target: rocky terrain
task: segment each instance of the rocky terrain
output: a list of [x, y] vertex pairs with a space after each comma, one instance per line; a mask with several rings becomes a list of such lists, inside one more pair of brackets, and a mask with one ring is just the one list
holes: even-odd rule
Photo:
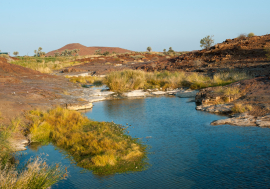
[[77, 53], [81, 56], [92, 55], [94, 55], [95, 51], [100, 49], [101, 51], [101, 53], [103, 53], [107, 51], [110, 53], [114, 52], [117, 53], [121, 53], [132, 52], [129, 50], [117, 47], [87, 47], [78, 43], [73, 43], [71, 44], [65, 45], [65, 46], [59, 49], [51, 51], [46, 54], [46, 56], [54, 56], [54, 53], [58, 52], [60, 53], [65, 50], [68, 49], [66, 50], [80, 49], [79, 53]]
[[[56, 105], [69, 106], [78, 104], [83, 105], [87, 103], [79, 100], [79, 90], [78, 90], [78, 94], [74, 93], [74, 96], [68, 95], [68, 90], [74, 89], [80, 89], [77, 85], [69, 82], [66, 78], [42, 73], [26, 68], [12, 64], [9, 64], [5, 58], [0, 57], [0, 101], [1, 123], [9, 123], [11, 119], [12, 119], [23, 113], [24, 111], [33, 109], [38, 108], [46, 109]], [[77, 94], [78, 98], [75, 98]]]
[[[217, 44], [209, 49], [185, 53], [179, 56], [175, 56], [161, 53], [136, 53], [132, 52], [106, 56], [95, 56], [77, 59], [81, 64], [63, 69], [57, 71], [58, 75], [83, 73], [87, 75], [104, 75], [111, 72], [126, 69], [142, 70], [147, 71], [161, 71], [165, 70], [172, 71], [202, 72], [211, 76], [213, 73], [230, 71], [243, 72], [251, 75], [253, 79], [240, 81], [223, 87], [209, 88], [203, 89], [196, 95], [197, 109], [199, 110], [217, 113], [224, 113], [228, 114], [237, 113], [232, 111], [236, 104], [247, 105], [251, 107], [248, 111], [248, 115], [256, 117], [267, 116], [270, 112], [270, 74], [270, 62], [267, 58], [265, 48], [270, 48], [270, 35], [263, 36], [245, 37], [225, 40], [223, 43]], [[24, 111], [39, 107], [46, 108], [59, 104], [71, 107], [72, 105], [90, 107], [91, 98], [85, 101], [84, 89], [75, 84], [71, 83], [65, 78], [60, 76], [45, 74], [15, 65], [7, 63], [6, 58], [0, 58], [0, 97], [1, 104], [0, 108], [1, 116], [7, 121]], [[100, 47], [86, 47], [79, 44], [70, 44], [58, 50], [73, 49], [81, 49], [80, 53], [90, 54], [94, 52], [96, 48], [100, 49]], [[110, 50], [116, 52], [117, 49], [122, 52], [126, 52], [125, 49], [116, 48]], [[68, 95], [71, 90], [73, 95]], [[236, 91], [231, 94], [230, 90]]]

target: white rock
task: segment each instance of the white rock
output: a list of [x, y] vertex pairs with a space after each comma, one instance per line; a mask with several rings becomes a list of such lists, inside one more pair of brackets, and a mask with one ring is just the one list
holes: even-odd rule
[[98, 90], [92, 94], [90, 95], [93, 96], [108, 96], [115, 93], [116, 92], [108, 91], [103, 91], [99, 90], [98, 92]]
[[67, 107], [67, 109], [72, 110], [77, 110], [90, 109], [94, 106], [93, 105], [91, 102], [86, 104], [80, 105], [71, 105]]
[[144, 97], [149, 93], [142, 91], [144, 90], [134, 90], [134, 91], [123, 93], [124, 96], [129, 97]]
[[194, 97], [195, 99], [196, 94], [200, 91], [196, 90], [181, 90], [177, 92], [176, 95], [177, 97], [184, 98], [190, 98]]
[[258, 119], [256, 122], [257, 126], [262, 127], [270, 127], [270, 121], [259, 121], [258, 123]]
[[180, 90], [170, 90], [172, 91], [167, 91], [166, 90], [167, 94], [172, 95], [176, 95], [176, 93]]
[[156, 95], [163, 95], [167, 94], [167, 92], [161, 91], [153, 91], [155, 92], [151, 92], [151, 94]]

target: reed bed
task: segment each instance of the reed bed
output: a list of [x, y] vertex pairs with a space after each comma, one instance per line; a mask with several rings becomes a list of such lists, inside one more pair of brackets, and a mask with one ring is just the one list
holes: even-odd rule
[[148, 72], [133, 70], [126, 70], [113, 72], [106, 76], [104, 82], [112, 91], [123, 92], [131, 90], [144, 89], [161, 89], [165, 90], [166, 89], [174, 89], [182, 87], [188, 87], [192, 89], [199, 89], [214, 86], [221, 86], [225, 85], [241, 80], [250, 78], [251, 77], [244, 73], [229, 72], [223, 73], [217, 73], [212, 77], [202, 74], [194, 72], [193, 73], [179, 72], [171, 72], [167, 71], [161, 72]]
[[49, 143], [51, 142], [58, 147], [67, 151], [69, 155], [77, 164], [77, 165], [87, 169], [93, 170], [94, 174], [106, 174], [119, 173], [129, 171], [139, 171], [144, 169], [146, 164], [145, 161], [145, 146], [136, 139], [132, 138], [125, 133], [125, 129], [121, 126], [114, 123], [92, 121], [82, 115], [81, 113], [57, 107], [58, 108], [45, 112], [37, 110], [29, 112], [28, 118], [34, 122], [30, 127], [31, 136], [33, 141], [44, 143]]

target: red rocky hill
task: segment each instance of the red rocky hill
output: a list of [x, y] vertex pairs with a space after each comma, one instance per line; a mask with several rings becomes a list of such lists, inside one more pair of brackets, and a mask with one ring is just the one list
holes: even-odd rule
[[80, 49], [79, 54], [81, 56], [89, 55], [93, 55], [95, 52], [95, 51], [100, 49], [101, 51], [101, 53], [103, 53], [107, 51], [111, 53], [113, 52], [118, 53], [132, 52], [129, 50], [117, 47], [87, 47], [78, 43], [72, 43], [67, 45], [57, 50], [54, 50], [47, 53], [46, 56], [54, 56], [54, 53], [57, 52], [61, 53], [63, 51], [67, 49], [70, 50], [76, 49]]

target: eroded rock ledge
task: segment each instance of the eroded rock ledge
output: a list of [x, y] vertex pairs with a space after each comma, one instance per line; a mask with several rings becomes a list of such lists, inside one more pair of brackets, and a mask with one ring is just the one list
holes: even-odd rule
[[248, 115], [248, 113], [243, 113], [241, 114], [235, 115], [234, 117], [220, 120], [213, 121], [211, 124], [212, 125], [224, 125], [226, 124], [240, 126], [253, 126], [266, 127], [270, 127], [270, 114], [268, 114], [264, 116], [260, 117], [256, 117], [251, 115]]

